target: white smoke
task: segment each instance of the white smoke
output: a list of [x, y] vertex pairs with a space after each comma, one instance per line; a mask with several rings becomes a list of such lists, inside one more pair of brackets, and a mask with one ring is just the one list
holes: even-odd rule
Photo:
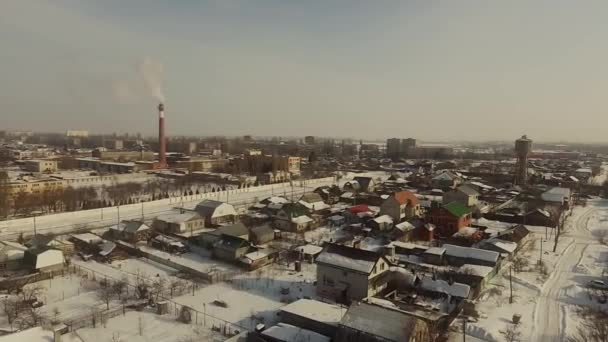
[[165, 103], [165, 98], [162, 87], [162, 82], [163, 66], [161, 63], [154, 61], [147, 57], [138, 65], [138, 70], [144, 81], [147, 89], [151, 96], [152, 96], [161, 103]]
[[135, 64], [132, 73], [123, 73], [118, 77], [111, 80], [111, 90], [113, 99], [118, 103], [130, 105], [135, 104], [140, 104], [145, 99], [151, 96], [157, 101], [164, 103], [165, 98], [162, 86], [163, 65], [148, 57], [142, 59], [139, 63]]

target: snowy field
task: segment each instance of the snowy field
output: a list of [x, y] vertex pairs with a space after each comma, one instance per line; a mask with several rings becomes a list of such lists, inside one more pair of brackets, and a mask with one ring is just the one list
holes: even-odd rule
[[[531, 227], [533, 233], [530, 240], [518, 254], [529, 262], [520, 272], [513, 272], [513, 304], [509, 303], [510, 288], [509, 283], [509, 263], [504, 264], [500, 274], [493, 278], [476, 302], [476, 308], [480, 315], [478, 322], [467, 323], [467, 335], [480, 341], [505, 341], [503, 333], [511, 323], [514, 314], [521, 315], [521, 323], [518, 328], [521, 334], [521, 341], [565, 341], [576, 332], [580, 319], [577, 312], [582, 305], [608, 309], [607, 304], [600, 304], [597, 297], [586, 288], [588, 281], [596, 279], [606, 279], [603, 274], [608, 258], [608, 246], [599, 243], [598, 232], [608, 230], [608, 200], [591, 200], [586, 207], [575, 207], [572, 216], [567, 220], [555, 252], [553, 252], [554, 235], [545, 236], [545, 230], [541, 227]], [[541, 271], [536, 264], [541, 256], [546, 268], [545, 272]], [[450, 341], [458, 341], [461, 333], [454, 333]], [[540, 244], [543, 240], [543, 251], [541, 255]], [[461, 325], [458, 319], [456, 325]]]
[[[293, 263], [289, 267], [277, 264], [273, 264], [252, 272], [242, 272], [229, 281], [215, 284], [198, 286], [194, 293], [188, 292], [172, 299], [176, 304], [188, 306], [198, 311], [209, 315], [206, 320], [204, 329], [210, 330], [211, 326], [218, 326], [226, 321], [244, 329], [252, 330], [259, 323], [271, 324], [277, 321], [276, 314], [279, 308], [295, 300], [306, 297], [315, 298], [316, 265], [306, 263], [302, 265], [302, 272], [295, 272]], [[106, 264], [73, 260], [74, 264], [83, 266], [98, 273], [97, 278], [103, 275], [113, 279], [127, 279], [129, 283], [134, 284], [137, 275], [148, 277], [153, 280], [157, 277], [170, 278], [176, 274], [175, 270], [146, 259], [129, 259]], [[222, 307], [214, 304], [216, 300], [224, 301], [228, 307]], [[197, 319], [199, 324], [203, 325], [203, 319], [201, 314]]]
[[109, 319], [104, 326], [93, 328], [87, 328], [81, 329], [76, 332], [82, 342], [113, 341], [146, 342], [150, 341], [159, 342], [205, 341], [214, 342], [221, 342], [227, 338], [219, 334], [206, 329], [197, 329], [197, 327], [179, 322], [173, 317], [169, 315], [159, 315], [149, 312], [136, 312], [132, 311], [126, 313], [125, 316], [119, 316]]
[[[293, 270], [280, 265], [274, 264], [256, 271], [241, 274], [229, 282], [211, 285], [197, 290], [194, 296], [190, 294], [175, 298], [176, 303], [190, 306], [197, 310], [246, 328], [253, 329], [255, 325], [262, 322], [267, 325], [277, 322], [276, 312], [283, 306], [304, 296], [315, 298], [316, 265], [304, 263], [302, 267], [302, 272], [298, 273]], [[225, 308], [213, 304], [215, 300], [224, 300], [229, 307]], [[288, 289], [288, 293], [282, 292]]]
[[[238, 207], [247, 206], [267, 197], [280, 193], [293, 194], [294, 198], [298, 198], [303, 194], [311, 191], [320, 186], [334, 184], [334, 177], [292, 182], [293, 186], [289, 183], [285, 183], [210, 193], [188, 196], [182, 196], [137, 204], [123, 205], [119, 210], [115, 207], [80, 211], [41, 216], [36, 218], [36, 225], [38, 233], [44, 233], [65, 234], [82, 227], [93, 228], [105, 227], [115, 224], [118, 220], [131, 219], [139, 219], [143, 216], [149, 220], [178, 206], [182, 206], [192, 210], [199, 202], [205, 199], [213, 199], [228, 202]], [[16, 240], [20, 233], [29, 234], [33, 232], [34, 218], [25, 218], [0, 222], [0, 239]]]

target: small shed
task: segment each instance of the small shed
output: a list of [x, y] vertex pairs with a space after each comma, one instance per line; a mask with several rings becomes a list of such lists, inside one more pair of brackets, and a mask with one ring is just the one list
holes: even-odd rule
[[274, 240], [274, 229], [268, 225], [261, 225], [263, 226], [254, 227], [250, 229], [250, 241], [254, 244], [259, 245], [267, 243]]
[[431, 247], [422, 253], [422, 260], [426, 263], [436, 265], [440, 265], [444, 264], [444, 260], [446, 251], [446, 249], [442, 247]]
[[383, 215], [369, 221], [368, 224], [372, 229], [381, 231], [388, 230], [392, 229], [393, 225], [393, 219], [388, 215]]
[[63, 268], [65, 262], [63, 254], [61, 250], [44, 247], [35, 247], [27, 250], [24, 255], [24, 264], [32, 270], [41, 272], [58, 270]]
[[326, 303], [310, 299], [300, 299], [281, 308], [279, 314], [281, 322], [289, 324], [312, 331], [327, 336], [334, 336], [337, 332], [339, 324], [347, 310], [339, 305]]
[[235, 261], [242, 257], [249, 251], [250, 245], [248, 241], [244, 239], [230, 235], [222, 234], [219, 241], [214, 245], [213, 251], [213, 255], [218, 258], [227, 261]]

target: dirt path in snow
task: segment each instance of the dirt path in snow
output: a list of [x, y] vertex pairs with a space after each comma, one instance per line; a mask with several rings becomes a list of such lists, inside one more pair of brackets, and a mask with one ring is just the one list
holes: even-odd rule
[[532, 341], [565, 341], [567, 336], [564, 336], [565, 326], [565, 319], [563, 309], [564, 304], [560, 299], [562, 292], [562, 288], [568, 284], [580, 260], [585, 249], [593, 240], [593, 239], [587, 226], [589, 219], [599, 209], [590, 208], [577, 218], [573, 227], [568, 231], [564, 232], [562, 236], [571, 236], [575, 239], [573, 243], [563, 250], [559, 259], [551, 275], [547, 280], [544, 285], [535, 307], [534, 318], [534, 328]]

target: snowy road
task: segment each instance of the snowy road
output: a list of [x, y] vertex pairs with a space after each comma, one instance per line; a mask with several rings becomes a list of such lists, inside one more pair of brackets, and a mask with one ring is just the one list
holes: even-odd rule
[[25, 235], [33, 235], [35, 226], [37, 233], [65, 234], [80, 229], [86, 229], [106, 227], [115, 224], [118, 220], [131, 219], [139, 219], [143, 217], [147, 220], [151, 220], [160, 214], [168, 211], [175, 207], [181, 206], [192, 209], [201, 201], [205, 199], [212, 199], [231, 203], [238, 208], [243, 208], [272, 195], [284, 196], [297, 200], [303, 193], [311, 191], [320, 186], [334, 184], [334, 177], [298, 181], [294, 181], [293, 184], [285, 183], [240, 189], [193, 195], [120, 206], [120, 209], [112, 207], [40, 216], [36, 218], [28, 218], [4, 221], [0, 221], [0, 239], [7, 240], [16, 240], [22, 232]]
[[587, 226], [591, 216], [601, 209], [591, 208], [585, 211], [581, 214], [573, 218], [574, 223], [570, 229], [561, 235], [562, 237], [569, 236], [573, 238], [573, 243], [564, 249], [558, 262], [550, 277], [545, 283], [542, 289], [534, 310], [534, 324], [532, 341], [565, 341], [567, 337], [565, 334], [566, 318], [564, 313], [566, 304], [563, 299], [563, 289], [573, 283], [574, 274], [587, 246], [594, 243], [593, 238]]

